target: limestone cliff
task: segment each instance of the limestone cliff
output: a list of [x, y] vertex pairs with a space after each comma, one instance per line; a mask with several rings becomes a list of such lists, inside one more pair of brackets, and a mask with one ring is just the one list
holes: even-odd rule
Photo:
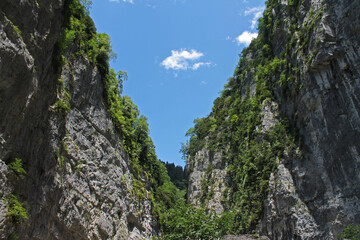
[[[133, 172], [127, 154], [124, 150], [122, 137], [117, 132], [109, 115], [104, 98], [104, 87], [99, 71], [86, 57], [70, 58], [71, 49], [64, 56], [68, 58], [63, 66], [58, 60], [56, 44], [61, 34], [64, 17], [64, 0], [2, 0], [0, 4], [0, 174], [0, 239], [148, 239], [157, 232], [157, 222], [152, 213], [153, 207], [148, 190], [134, 186]], [[139, 191], [146, 195], [140, 196]]]
[[[334, 239], [350, 223], [360, 224], [360, 174], [360, 120], [359, 116], [360, 106], [360, 69], [360, 34], [359, 1], [309, 0], [288, 1], [284, 0], [267, 0], [267, 7], [259, 24], [259, 37], [244, 51], [234, 75], [225, 87], [221, 97], [214, 102], [213, 112], [205, 119], [197, 122], [189, 148], [189, 202], [201, 205], [199, 198], [203, 197], [202, 204], [217, 211], [239, 209], [237, 220], [243, 232], [252, 229], [273, 239]], [[249, 205], [243, 203], [250, 195], [262, 202], [262, 207], [255, 201]], [[273, 133], [285, 121], [286, 134]], [[279, 152], [275, 157], [268, 154], [271, 149]], [[249, 132], [237, 130], [239, 126], [245, 126]], [[281, 136], [287, 140], [283, 142], [275, 136]], [[268, 185], [266, 191], [262, 186], [266, 181]], [[254, 226], [249, 218], [256, 219]], [[249, 177], [256, 185], [249, 183]], [[264, 161], [272, 162], [264, 166]], [[239, 146], [234, 146], [233, 142], [237, 142]], [[267, 174], [266, 178], [259, 174]]]

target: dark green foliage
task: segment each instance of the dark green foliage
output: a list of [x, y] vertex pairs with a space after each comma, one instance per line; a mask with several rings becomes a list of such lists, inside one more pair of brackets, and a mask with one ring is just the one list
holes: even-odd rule
[[[259, 47], [266, 46], [267, 43], [270, 47], [271, 50], [271, 39], [273, 35], [273, 31], [274, 21], [273, 17], [272, 10], [277, 7], [279, 1], [275, 0], [268, 0], [266, 3], [266, 8], [263, 13], [263, 17], [259, 19], [258, 28], [259, 32], [259, 36], [257, 40], [257, 41], [261, 43], [262, 46]], [[260, 49], [262, 48], [257, 48]]]
[[349, 224], [345, 229], [344, 229], [342, 233], [337, 236], [342, 239], [356, 240], [360, 240], [360, 225]]
[[22, 160], [18, 158], [15, 158], [13, 162], [9, 163], [8, 166], [16, 175], [22, 179], [23, 179], [26, 174], [26, 172], [23, 167]]
[[235, 215], [234, 211], [228, 211], [219, 216], [213, 212], [209, 212], [209, 213], [202, 208], [196, 208], [190, 204], [186, 204], [185, 200], [182, 196], [178, 195], [178, 200], [175, 206], [168, 210], [161, 219], [163, 228], [164, 239], [168, 240], [175, 239], [221, 239], [225, 235], [235, 233], [231, 230], [235, 227], [234, 223]]
[[176, 187], [181, 190], [185, 190], [187, 187], [187, 175], [186, 173], [187, 169], [180, 166], [175, 166], [175, 164], [166, 162], [167, 163], [164, 163], [167, 170], [169, 176], [171, 180]]
[[18, 240], [19, 238], [19, 237], [16, 233], [12, 233], [9, 238], [12, 240]]
[[167, 213], [165, 213], [162, 222], [164, 237], [163, 239], [170, 240], [185, 240], [190, 239], [199, 240], [201, 239], [206, 240], [217, 239], [223, 236], [228, 232], [233, 222], [233, 218], [231, 213], [225, 213], [220, 217], [213, 212], [206, 214], [205, 210], [201, 208], [195, 208], [188, 204], [186, 204], [184, 199], [179, 199], [176, 203], [175, 207], [170, 209]]
[[[195, 138], [190, 139], [190, 150], [192, 142], [197, 141], [210, 141], [209, 146], [216, 146], [216, 151], [223, 151], [225, 160], [229, 163], [228, 171], [231, 178], [230, 193], [231, 202], [227, 206], [235, 211], [235, 222], [233, 231], [240, 233], [250, 233], [255, 229], [262, 212], [262, 202], [266, 195], [268, 190], [268, 181], [270, 174], [276, 166], [276, 160], [281, 158], [286, 148], [294, 148], [293, 139], [288, 135], [287, 123], [278, 123], [269, 133], [264, 134], [256, 130], [261, 118], [261, 104], [265, 98], [255, 96], [246, 98], [242, 101], [240, 96], [234, 99], [234, 104], [226, 107], [226, 112], [223, 111], [224, 107], [220, 109], [213, 109], [214, 116], [217, 118], [216, 112], [220, 112], [226, 116], [219, 116], [217, 125], [221, 127], [220, 133], [214, 136], [210, 133], [207, 135], [213, 137], [208, 140]], [[202, 191], [201, 199], [203, 203], [205, 199], [211, 198], [211, 187], [213, 183], [211, 177], [211, 168], [206, 171], [201, 187]], [[195, 153], [189, 152], [190, 159]]]
[[[89, 15], [88, 9], [89, 9], [92, 1], [86, 0], [66, 0], [64, 6], [64, 15], [65, 19], [63, 25], [63, 32], [58, 41], [57, 44], [55, 56], [56, 60], [56, 64], [62, 65], [65, 60], [64, 54], [70, 50], [71, 52], [71, 57], [86, 56], [92, 63], [97, 65], [102, 74], [107, 73], [109, 66], [108, 60], [116, 55], [111, 51], [110, 38], [106, 33], [97, 33], [94, 22]], [[83, 7], [85, 6], [87, 10]]]
[[8, 204], [8, 210], [7, 214], [12, 217], [16, 224], [19, 224], [22, 220], [27, 219], [28, 219], [27, 211], [24, 207], [23, 203], [21, 203], [17, 195], [11, 194], [6, 198], [6, 199], [6, 200]]
[[[215, 100], [212, 111], [208, 117], [194, 120], [195, 126], [186, 133], [190, 138], [188, 144], [183, 146], [183, 152], [187, 153], [190, 172], [197, 152], [204, 148], [222, 153], [223, 159], [228, 165], [228, 172], [230, 180], [227, 184], [222, 201], [227, 208], [231, 209], [233, 225], [225, 230], [234, 233], [250, 233], [254, 232], [263, 210], [263, 201], [268, 192], [268, 184], [270, 175], [275, 169], [279, 160], [283, 157], [284, 153], [295, 156], [298, 145], [294, 131], [287, 122], [279, 117], [279, 122], [267, 132], [261, 130], [262, 116], [262, 109], [267, 103], [270, 107], [272, 102], [278, 102], [273, 92], [274, 87], [290, 88], [300, 74], [299, 69], [291, 65], [286, 54], [279, 56], [274, 56], [272, 49], [271, 41], [275, 22], [273, 18], [272, 9], [278, 7], [278, 0], [269, 0], [263, 17], [259, 21], [259, 35], [257, 39], [253, 40], [249, 47], [243, 50], [238, 64], [233, 75], [225, 85], [220, 97]], [[212, 192], [211, 170], [205, 172], [202, 184], [202, 202], [206, 204], [206, 200], [211, 198]], [[298, 7], [299, 1], [290, 2], [291, 7]], [[256, 85], [255, 89], [251, 84]]]

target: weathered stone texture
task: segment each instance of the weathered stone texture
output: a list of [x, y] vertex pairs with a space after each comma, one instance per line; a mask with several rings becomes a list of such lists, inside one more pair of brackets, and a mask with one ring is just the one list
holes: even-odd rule
[[[68, 60], [62, 70], [56, 60], [56, 42], [61, 32], [63, 0], [5, 0], [0, 2], [0, 183], [0, 239], [6, 239], [14, 233], [21, 239], [147, 239], [156, 233], [157, 224], [151, 215], [152, 205], [149, 199], [138, 199], [132, 183], [132, 176], [127, 156], [122, 147], [120, 135], [116, 134], [111, 120], [108, 115], [103, 98], [103, 86], [99, 72], [86, 59]], [[29, 219], [23, 220], [18, 224], [8, 213], [8, 205], [6, 200], [9, 194], [15, 194], [27, 209]], [[16, 158], [20, 158], [27, 173], [23, 180], [6, 166]], [[72, 96], [69, 104], [71, 109], [68, 113], [56, 107], [55, 103], [66, 90]]]
[[[360, 219], [360, 177], [359, 173], [360, 163], [360, 120], [359, 116], [360, 106], [359, 96], [360, 92], [360, 57], [359, 32], [360, 20], [357, 13], [360, 9], [360, 3], [356, 1], [327, 1], [305, 1], [300, 13], [304, 18], [297, 21], [310, 21], [308, 9], [313, 8], [314, 12], [323, 11], [322, 19], [307, 40], [310, 42], [308, 56], [315, 52], [314, 58], [309, 66], [302, 66], [301, 90], [280, 102], [280, 111], [285, 114], [297, 128], [302, 139], [301, 151], [304, 158], [296, 159], [284, 159], [278, 170], [271, 179], [269, 196], [265, 203], [265, 214], [260, 226], [261, 231], [274, 239], [335, 239], [337, 234], [349, 223], [359, 223]], [[295, 61], [299, 63], [307, 61], [301, 54], [295, 54]], [[284, 97], [279, 93], [279, 98]]]
[[[290, 154], [285, 153], [284, 159], [279, 159], [279, 165], [276, 171], [271, 175], [269, 196], [264, 201], [265, 211], [258, 228], [259, 233], [273, 239], [335, 239], [348, 223], [360, 223], [360, 97], [360, 17], [360, 2], [353, 0], [340, 1], [332, 0], [304, 0], [299, 7], [296, 22], [299, 27], [292, 37], [298, 37], [301, 31], [305, 32], [314, 20], [313, 29], [304, 35], [309, 43], [305, 49], [299, 50], [303, 42], [298, 39], [291, 50], [291, 63], [300, 70], [300, 76], [297, 80], [301, 88], [291, 87], [286, 93], [281, 89], [275, 89], [276, 102], [262, 107], [263, 122], [259, 127], [266, 133], [276, 122], [276, 116], [286, 116], [292, 126], [296, 126], [301, 140], [298, 152], [301, 157], [295, 157]], [[295, 23], [288, 14], [289, 1], [278, 1], [277, 6], [272, 12], [274, 20], [281, 19], [273, 30], [272, 46], [275, 56], [279, 57], [285, 49], [290, 25]], [[195, 163], [190, 176], [189, 189], [199, 189], [205, 168]], [[191, 202], [196, 203], [197, 194], [188, 194]], [[247, 79], [245, 84], [254, 88], [255, 81]], [[195, 157], [197, 162], [200, 155], [208, 150], [201, 150]], [[322, 12], [319, 19], [313, 20], [318, 12]], [[222, 168], [219, 169], [225, 177], [226, 173]], [[280, 80], [274, 76], [274, 84]], [[249, 60], [253, 56], [244, 56]]]
[[[226, 186], [225, 182], [227, 178], [227, 172], [225, 169], [224, 163], [221, 158], [221, 154], [212, 152], [212, 151], [205, 149], [197, 153], [193, 162], [188, 164], [189, 170], [190, 168], [188, 179], [189, 182], [187, 192], [187, 197], [190, 204], [197, 206], [204, 205], [209, 210], [214, 211], [219, 214], [224, 211], [224, 207], [222, 203], [223, 194], [222, 194]], [[201, 197], [205, 194], [210, 192], [214, 192], [212, 196], [201, 200]], [[203, 185], [207, 182], [211, 182], [208, 188], [204, 189]], [[207, 170], [210, 166], [211, 171]]]

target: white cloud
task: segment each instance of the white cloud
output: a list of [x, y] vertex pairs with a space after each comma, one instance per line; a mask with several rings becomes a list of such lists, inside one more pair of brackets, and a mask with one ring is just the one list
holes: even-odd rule
[[239, 44], [237, 45], [244, 44], [247, 46], [251, 43], [252, 39], [256, 38], [258, 35], [258, 33], [253, 33], [246, 31], [244, 32], [240, 35], [237, 37], [236, 38], [236, 42]]
[[128, 2], [129, 3], [134, 4], [133, 0], [108, 0], [111, 2], [115, 2], [119, 3], [120, 1], [124, 2]]
[[257, 6], [259, 7], [254, 7], [249, 9], [245, 11], [245, 16], [252, 15], [253, 15], [253, 17], [251, 21], [251, 29], [254, 29], [258, 19], [262, 16], [263, 12], [265, 9], [265, 7], [263, 6]]
[[193, 64], [192, 68], [193, 70], [197, 70], [199, 67], [204, 66], [209, 66], [212, 64], [209, 62], [200, 62]]
[[163, 60], [160, 64], [162, 66], [166, 68], [166, 69], [181, 70], [185, 70], [189, 69], [196, 70], [202, 66], [208, 66], [212, 64], [210, 62], [206, 62], [196, 61], [199, 60], [202, 56], [203, 58], [204, 54], [193, 49], [189, 51], [185, 49], [181, 49], [180, 51], [174, 50], [171, 51], [171, 56], [168, 57]]

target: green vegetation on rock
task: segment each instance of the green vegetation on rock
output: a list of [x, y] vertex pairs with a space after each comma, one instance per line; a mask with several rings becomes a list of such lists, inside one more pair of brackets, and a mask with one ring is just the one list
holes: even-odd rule
[[[274, 56], [271, 40], [275, 23], [272, 11], [279, 3], [275, 0], [269, 0], [263, 17], [259, 21], [259, 35], [257, 39], [253, 40], [249, 47], [243, 50], [239, 63], [234, 72], [234, 76], [229, 79], [222, 92], [220, 97], [215, 100], [212, 110], [208, 117], [194, 120], [195, 126], [186, 133], [190, 138], [188, 144], [183, 147], [183, 151], [188, 155], [188, 167], [191, 171], [192, 165], [196, 159], [196, 153], [204, 148], [221, 153], [223, 161], [226, 162], [228, 174], [230, 181], [226, 182], [226, 192], [222, 193], [227, 196], [222, 201], [226, 209], [232, 213], [230, 221], [234, 222], [233, 226], [227, 229], [228, 233], [253, 233], [263, 212], [263, 200], [267, 197], [269, 177], [285, 154], [295, 157], [298, 144], [296, 136], [296, 130], [291, 127], [283, 116], [279, 116], [273, 108], [277, 123], [268, 130], [262, 130], [262, 124], [263, 118], [262, 109], [267, 105], [271, 107], [273, 102], [278, 102], [273, 90], [277, 88], [293, 88], [289, 86], [296, 77], [292, 73], [297, 71], [291, 65], [285, 55], [281, 56]], [[205, 202], [212, 198], [211, 189], [211, 174], [205, 174], [206, 176], [201, 187], [203, 192], [201, 202]], [[293, 1], [289, 4], [291, 9], [298, 6], [298, 1]]]
[[15, 158], [13, 162], [9, 163], [8, 166], [14, 173], [22, 179], [23, 179], [26, 174], [26, 172], [24, 168], [23, 167], [22, 160], [18, 158]]
[[6, 200], [8, 204], [8, 212], [7, 214], [12, 217], [13, 217], [14, 220], [18, 225], [22, 220], [27, 219], [28, 219], [27, 211], [23, 203], [21, 203], [17, 195], [11, 194], [6, 198], [6, 199]]
[[4, 16], [7, 21], [9, 21], [12, 26], [14, 30], [17, 34], [20, 39], [22, 39], [22, 33], [20, 29], [15, 25], [13, 24], [11, 20], [10, 20], [5, 16]]
[[56, 97], [57, 95], [57, 101], [55, 102], [54, 109], [58, 112], [65, 115], [71, 111], [70, 104], [71, 97], [67, 90], [65, 89], [64, 84], [62, 79], [58, 79], [57, 84]]
[[[276, 121], [269, 129], [263, 130], [263, 111], [266, 106], [270, 108], [301, 89], [301, 74], [306, 70], [292, 61], [294, 53], [302, 56], [310, 51], [306, 66], [308, 70], [317, 53], [310, 50], [309, 33], [314, 30], [318, 21], [322, 15], [321, 11], [317, 12], [311, 11], [303, 26], [298, 26], [296, 19], [302, 0], [290, 0], [287, 9], [291, 20], [284, 50], [279, 56], [273, 53], [272, 39], [276, 28], [284, 24], [280, 17], [274, 17], [273, 9], [279, 9], [279, 0], [267, 0], [264, 15], [259, 21], [259, 35], [242, 53], [234, 74], [225, 85], [220, 97], [215, 100], [212, 110], [208, 117], [194, 120], [195, 125], [185, 134], [191, 139], [181, 148], [188, 161], [188, 168], [191, 173], [194, 164], [196, 153], [203, 149], [221, 153], [222, 161], [226, 163], [229, 181], [223, 182], [225, 186], [222, 202], [227, 211], [220, 217], [206, 209], [207, 202], [214, 196], [212, 173], [212, 166], [209, 166], [201, 183], [201, 208], [197, 209], [185, 204], [184, 200], [175, 201], [181, 194], [170, 180], [167, 167], [156, 157], [154, 145], [150, 137], [147, 119], [140, 112], [129, 96], [122, 96], [123, 83], [127, 78], [127, 72], [117, 72], [109, 67], [109, 60], [114, 56], [108, 35], [96, 33], [96, 28], [88, 13], [90, 1], [66, 0], [64, 31], [57, 43], [61, 58], [57, 59], [61, 63], [80, 57], [84, 57], [99, 70], [103, 81], [105, 102], [116, 130], [122, 137], [122, 145], [128, 154], [133, 176], [133, 192], [141, 202], [149, 191], [153, 206], [153, 214], [158, 218], [166, 239], [211, 239], [226, 234], [253, 233], [263, 212], [263, 201], [268, 193], [269, 177], [284, 156], [296, 157], [299, 143], [295, 128], [289, 124], [286, 118], [278, 115], [276, 107], [272, 110]], [[184, 181], [173, 180], [179, 188], [184, 188]], [[58, 106], [66, 111], [68, 104], [59, 102]], [[275, 95], [274, 89], [280, 90], [281, 96]], [[60, 88], [62, 95], [66, 97], [66, 90]]]
[[[97, 33], [93, 22], [89, 15], [88, 10], [92, 1], [66, 0], [64, 9], [65, 19], [63, 27], [63, 33], [60, 37], [57, 44], [57, 49], [61, 57], [54, 60], [62, 65], [67, 61], [71, 61], [79, 57], [87, 58], [91, 64], [99, 70], [104, 87], [104, 97], [107, 108], [116, 130], [121, 135], [122, 140], [121, 144], [127, 152], [131, 166], [133, 185], [132, 191], [137, 197], [139, 203], [147, 197], [152, 200], [153, 210], [153, 215], [158, 218], [161, 219], [166, 210], [174, 205], [176, 198], [176, 194], [178, 190], [171, 182], [165, 166], [157, 157], [155, 151], [155, 147], [149, 135], [149, 130], [146, 116], [141, 115], [138, 107], [134, 104], [129, 96], [122, 96], [123, 81], [127, 80], [127, 73], [122, 71], [116, 73], [115, 70], [110, 68], [109, 62], [111, 58], [115, 56], [111, 47], [110, 37], [104, 33]], [[62, 96], [55, 104], [57, 108], [69, 111], [69, 106], [65, 100], [70, 99], [65, 89], [60, 85], [57, 94]], [[62, 86], [62, 80], [58, 83]]]
[[360, 225], [349, 224], [345, 229], [344, 229], [342, 233], [338, 235], [339, 238], [344, 239], [356, 240], [360, 240]]

